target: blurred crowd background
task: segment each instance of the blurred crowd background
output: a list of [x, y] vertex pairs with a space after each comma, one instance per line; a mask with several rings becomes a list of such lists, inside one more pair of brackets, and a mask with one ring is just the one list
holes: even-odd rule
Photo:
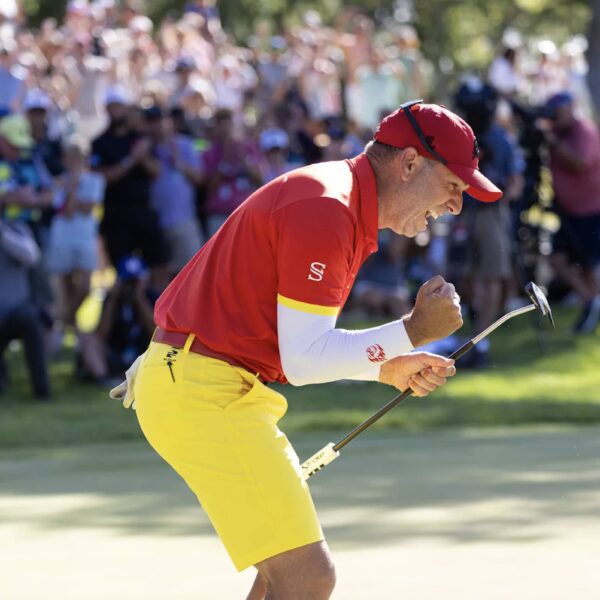
[[[413, 241], [382, 231], [379, 252], [365, 264], [342, 319], [399, 317], [408, 310], [419, 284], [441, 272], [458, 286], [473, 333], [482, 330], [503, 311], [524, 303], [521, 292], [526, 281], [536, 280], [548, 288], [552, 300], [579, 305], [580, 313], [572, 328], [574, 335], [594, 333], [600, 318], [598, 263], [600, 259], [600, 143], [587, 81], [586, 37], [579, 35], [558, 41], [545, 38], [526, 39], [515, 30], [506, 30], [486, 68], [456, 73], [452, 84], [441, 89], [437, 78], [445, 63], [429, 61], [415, 28], [404, 19], [380, 20], [357, 8], [346, 8], [327, 21], [315, 10], [306, 10], [292, 27], [259, 20], [243, 41], [224, 28], [216, 0], [193, 1], [157, 21], [148, 18], [144, 2], [69, 1], [62, 17], [30, 26], [18, 1], [0, 1], [0, 354], [20, 346], [29, 369], [33, 391], [39, 399], [52, 397], [47, 364], [66, 345], [75, 346], [74, 377], [105, 386], [112, 385], [147, 344], [153, 332], [152, 305], [170, 280], [252, 191], [289, 170], [312, 162], [350, 158], [361, 152], [381, 117], [415, 97], [446, 104], [469, 120], [479, 138], [481, 169], [506, 192], [503, 202], [487, 206], [467, 198], [460, 218], [439, 219]], [[485, 369], [490, 363], [489, 346], [484, 345], [461, 366]], [[9, 378], [4, 360], [0, 361], [0, 391], [6, 388]]]

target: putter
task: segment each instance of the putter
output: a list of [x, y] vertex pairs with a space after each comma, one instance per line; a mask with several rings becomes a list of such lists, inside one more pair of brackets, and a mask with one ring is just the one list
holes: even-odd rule
[[[309, 478], [339, 456], [339, 451], [351, 441], [393, 408], [412, 394], [412, 390], [408, 388], [386, 404], [370, 417], [364, 421], [335, 444], [331, 442], [303, 463], [301, 467], [304, 480]], [[531, 300], [531, 304], [512, 311], [504, 315], [480, 333], [452, 353], [449, 358], [457, 360], [501, 325], [514, 317], [538, 309], [542, 315], [548, 318], [554, 328], [554, 321], [548, 301], [542, 292], [534, 283], [530, 281], [524, 289]]]

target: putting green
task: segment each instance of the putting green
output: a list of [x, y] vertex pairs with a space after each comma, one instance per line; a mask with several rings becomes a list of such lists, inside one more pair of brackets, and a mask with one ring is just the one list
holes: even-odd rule
[[[600, 428], [577, 429], [453, 432], [412, 435], [368, 432], [346, 448], [339, 459], [311, 480], [311, 486], [338, 568], [338, 587], [333, 597], [340, 600], [389, 599], [427, 600], [443, 598], [479, 599], [553, 599], [597, 597], [600, 581], [597, 559], [600, 554]], [[1, 597], [10, 600], [228, 600], [244, 597], [253, 577], [251, 570], [237, 575], [194, 499], [178, 478], [142, 443], [49, 451], [0, 453], [0, 554], [2, 558]], [[318, 434], [294, 440], [302, 459], [339, 435]]]

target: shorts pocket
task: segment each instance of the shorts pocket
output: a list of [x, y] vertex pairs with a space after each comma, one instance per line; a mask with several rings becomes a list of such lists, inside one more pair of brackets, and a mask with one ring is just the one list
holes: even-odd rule
[[281, 394], [271, 389], [264, 384], [255, 376], [248, 374], [249, 377], [253, 377], [254, 379], [251, 389], [237, 400], [228, 405], [227, 411], [245, 411], [252, 412], [256, 418], [273, 426], [286, 414], [288, 406], [286, 398]]
[[226, 410], [230, 405], [243, 401], [256, 393], [258, 379], [243, 369], [234, 367], [223, 361], [200, 355], [189, 353], [185, 358], [180, 367], [179, 372], [181, 383], [186, 389], [186, 395]]

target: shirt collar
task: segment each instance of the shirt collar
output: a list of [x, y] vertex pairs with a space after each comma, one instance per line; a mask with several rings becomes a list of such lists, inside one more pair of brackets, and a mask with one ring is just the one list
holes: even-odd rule
[[378, 230], [378, 208], [377, 189], [375, 175], [369, 160], [366, 154], [362, 153], [348, 161], [358, 181], [359, 193], [357, 194], [358, 204], [358, 213], [365, 232], [365, 242], [373, 253], [377, 248]]

